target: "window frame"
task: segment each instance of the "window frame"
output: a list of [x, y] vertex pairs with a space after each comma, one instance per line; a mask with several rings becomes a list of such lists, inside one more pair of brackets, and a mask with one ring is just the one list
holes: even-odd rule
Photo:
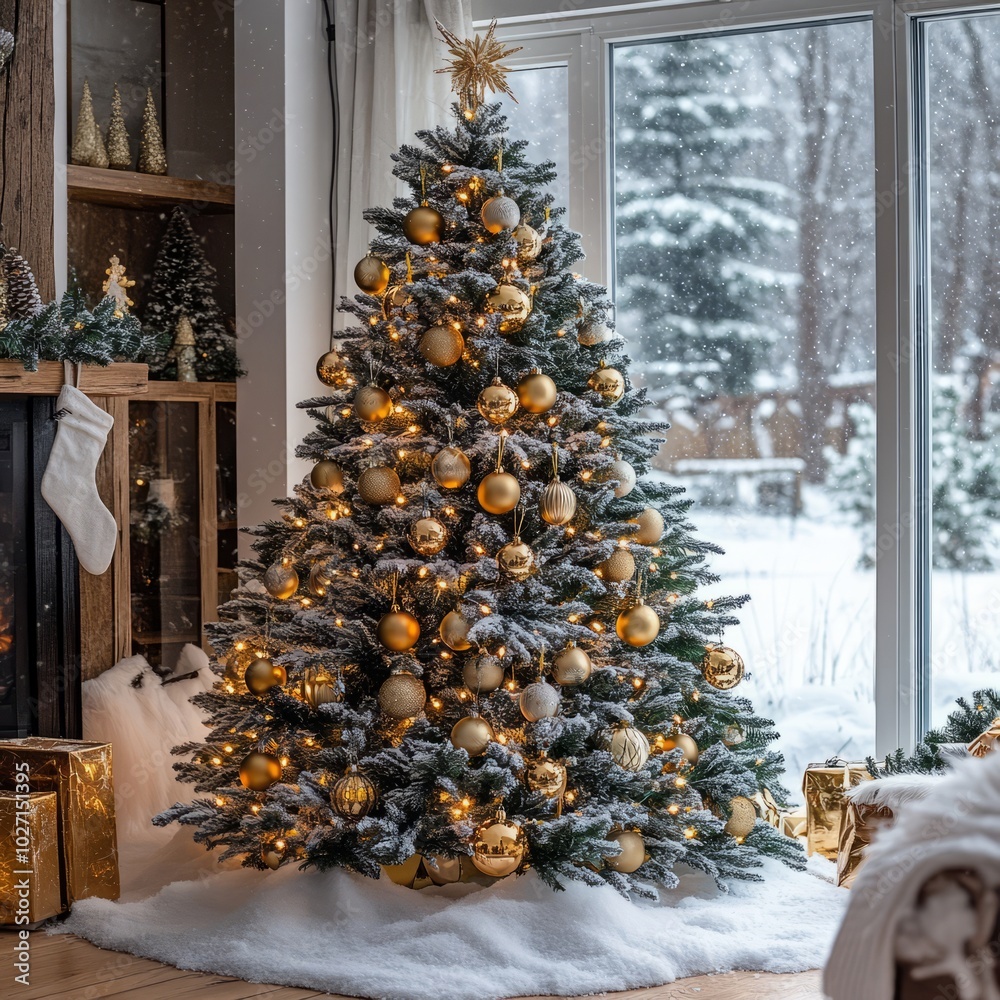
[[929, 727], [930, 669], [930, 493], [928, 272], [926, 179], [920, 155], [923, 149], [921, 27], [928, 19], [1000, 10], [1000, 0], [744, 0], [739, 5], [721, 0], [660, 0], [656, 4], [609, 0], [587, 9], [566, 10], [566, 3], [552, 0], [474, 0], [475, 25], [480, 30], [496, 17], [500, 39], [523, 48], [509, 62], [518, 68], [558, 64], [569, 66], [570, 224], [581, 230], [586, 260], [580, 268], [591, 279], [613, 287], [611, 63], [613, 45], [620, 42], [862, 19], [872, 25], [874, 83], [875, 251], [875, 318], [877, 401], [876, 472], [875, 753], [881, 756], [900, 747], [911, 748]]

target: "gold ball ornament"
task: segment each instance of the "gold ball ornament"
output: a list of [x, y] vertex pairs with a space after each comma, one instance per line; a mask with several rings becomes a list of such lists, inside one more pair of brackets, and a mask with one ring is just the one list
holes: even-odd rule
[[452, 651], [464, 651], [471, 648], [472, 644], [468, 639], [470, 624], [457, 610], [453, 610], [444, 616], [439, 626], [439, 634], [441, 639]]
[[331, 387], [336, 387], [344, 384], [348, 376], [342, 360], [337, 351], [331, 350], [322, 355], [317, 362], [316, 367], [317, 376], [324, 385]]
[[527, 721], [536, 722], [543, 718], [555, 716], [558, 712], [560, 701], [559, 690], [541, 679], [526, 686], [520, 694], [519, 705], [522, 714]]
[[262, 859], [268, 868], [272, 870], [277, 870], [280, 866], [283, 856], [282, 854], [274, 850], [262, 851]]
[[349, 771], [334, 784], [331, 794], [331, 804], [335, 812], [343, 818], [353, 820], [361, 819], [371, 811], [377, 800], [377, 790], [373, 782], [353, 765]]
[[394, 407], [390, 396], [384, 389], [373, 384], [369, 384], [360, 388], [357, 392], [353, 402], [354, 413], [360, 420], [371, 423], [381, 422], [392, 414]]
[[426, 872], [434, 885], [443, 885], [458, 882], [462, 876], [462, 857], [448, 857], [441, 855], [422, 856]]
[[377, 630], [378, 638], [381, 644], [392, 651], [401, 652], [411, 649], [419, 639], [420, 633], [420, 625], [414, 616], [395, 605], [390, 611], [381, 618]]
[[459, 361], [462, 356], [465, 346], [465, 342], [461, 332], [453, 327], [441, 325], [429, 328], [423, 335], [418, 345], [418, 350], [427, 362], [438, 367], [448, 367]]
[[306, 669], [301, 684], [301, 699], [315, 709], [321, 704], [336, 703], [342, 700], [343, 692], [339, 682], [333, 678], [324, 670], [316, 670]]
[[264, 791], [272, 784], [280, 780], [282, 776], [282, 767], [279, 759], [275, 755], [255, 751], [248, 754], [240, 764], [240, 781], [247, 789], [255, 791]]
[[497, 234], [504, 230], [516, 230], [521, 216], [520, 210], [516, 202], [507, 196], [502, 194], [490, 198], [485, 201], [481, 209], [481, 219], [484, 226], [491, 234]]
[[608, 835], [607, 840], [615, 842], [621, 847], [621, 852], [613, 856], [606, 856], [604, 860], [607, 867], [617, 872], [629, 874], [634, 872], [644, 863], [646, 856], [645, 844], [642, 835], [635, 831], [618, 831]]
[[515, 508], [520, 500], [520, 486], [517, 479], [509, 473], [501, 471], [488, 474], [480, 483], [477, 492], [479, 504], [486, 512], [496, 515], [507, 513]]
[[629, 771], [639, 771], [647, 762], [650, 752], [650, 746], [645, 734], [631, 726], [624, 726], [615, 730], [610, 740], [610, 750], [613, 760], [622, 768]]
[[284, 667], [273, 663], [268, 657], [254, 659], [245, 670], [244, 677], [245, 683], [249, 691], [258, 696], [266, 694], [272, 687], [284, 685], [287, 680], [287, 673]]
[[708, 647], [702, 663], [703, 672], [707, 682], [717, 689], [724, 690], [732, 689], [742, 681], [745, 671], [745, 665], [741, 656], [729, 647], [721, 646]]
[[631, 493], [637, 482], [637, 475], [631, 464], [624, 460], [618, 458], [611, 466], [606, 478], [610, 480], [617, 480], [619, 484], [614, 487], [614, 496], [621, 498]]
[[651, 507], [647, 507], [641, 514], [629, 522], [638, 525], [638, 530], [633, 537], [634, 542], [645, 545], [656, 545], [661, 539], [665, 526], [664, 520], [659, 511]]
[[513, 231], [512, 235], [518, 246], [518, 256], [526, 260], [535, 260], [539, 255], [543, 246], [543, 240], [540, 234], [528, 224], [521, 222]]
[[486, 652], [482, 652], [466, 661], [463, 671], [463, 680], [466, 686], [474, 693], [489, 693], [499, 688], [503, 682], [504, 676], [504, 669], [498, 658]]
[[542, 519], [551, 525], [562, 525], [568, 523], [575, 515], [577, 507], [577, 499], [575, 493], [569, 485], [561, 481], [557, 476], [547, 484], [541, 495], [539, 502], [539, 509]]
[[452, 446], [447, 446], [437, 453], [432, 461], [431, 468], [432, 474], [435, 480], [442, 488], [453, 489], [461, 488], [468, 480], [471, 474], [471, 464], [467, 456], [459, 448]]
[[416, 717], [422, 711], [426, 698], [426, 692], [422, 682], [408, 671], [399, 671], [391, 675], [381, 686], [378, 693], [378, 703], [383, 714], [395, 720], [403, 720]]
[[680, 749], [686, 762], [692, 766], [697, 763], [700, 753], [697, 743], [691, 736], [685, 733], [676, 733], [664, 737], [656, 741], [657, 748], [663, 752], [668, 753], [676, 749]]
[[397, 473], [393, 468], [384, 466], [376, 466], [364, 470], [359, 477], [357, 484], [358, 493], [363, 501], [372, 505], [385, 505], [394, 503], [401, 490], [401, 484]]
[[619, 583], [631, 580], [635, 573], [635, 559], [627, 548], [618, 547], [610, 557], [599, 565], [601, 579], [610, 583]]
[[621, 399], [625, 392], [625, 378], [617, 369], [601, 366], [593, 372], [588, 381], [588, 386], [606, 401], [615, 402]]
[[419, 245], [426, 245], [440, 241], [444, 223], [442, 216], [434, 209], [426, 205], [421, 205], [411, 210], [406, 216], [403, 223], [403, 233], [410, 242]]
[[272, 564], [265, 572], [262, 579], [263, 584], [268, 593], [273, 597], [280, 600], [287, 600], [295, 594], [299, 585], [299, 578], [296, 570], [290, 559], [280, 559]]
[[564, 649], [557, 654], [553, 660], [552, 667], [553, 679], [562, 686], [574, 686], [587, 682], [592, 672], [592, 663], [588, 654], [571, 641]]
[[614, 334], [612, 330], [602, 319], [585, 323], [578, 331], [577, 335], [578, 343], [584, 346], [595, 346], [608, 342]]
[[524, 775], [526, 785], [531, 791], [540, 793], [548, 798], [555, 798], [560, 796], [565, 792], [567, 784], [567, 769], [561, 762], [552, 760], [544, 755], [526, 767]]
[[526, 842], [522, 828], [517, 824], [508, 820], [504, 811], [500, 809], [495, 817], [480, 824], [474, 833], [472, 846], [473, 850], [472, 860], [476, 868], [484, 874], [495, 877], [503, 877], [512, 873], [520, 867], [526, 854]]
[[310, 474], [310, 482], [315, 489], [325, 489], [338, 495], [344, 491], [344, 476], [342, 467], [336, 462], [331, 460], [322, 460], [315, 465]]
[[390, 277], [389, 267], [380, 259], [369, 253], [359, 261], [354, 270], [354, 279], [359, 288], [364, 292], [371, 295], [380, 295], [387, 288]]
[[536, 557], [531, 548], [521, 540], [520, 536], [515, 535], [512, 541], [503, 546], [496, 555], [497, 564], [502, 573], [511, 579], [519, 582], [525, 580], [531, 575], [535, 568]]
[[737, 796], [730, 800], [729, 806], [731, 815], [725, 827], [725, 831], [732, 836], [738, 838], [744, 838], [753, 830], [757, 820], [757, 812], [754, 803], [749, 799], [742, 796]]
[[540, 414], [549, 410], [556, 403], [557, 389], [553, 380], [538, 368], [534, 368], [519, 382], [517, 391], [520, 404], [527, 411], [534, 414]]
[[451, 731], [450, 738], [451, 743], [457, 748], [466, 750], [470, 757], [478, 756], [486, 750], [489, 744], [495, 737], [494, 732], [489, 722], [478, 716], [466, 716], [455, 723]]
[[334, 577], [332, 560], [324, 560], [318, 562], [311, 568], [307, 586], [310, 592], [317, 597], [325, 597], [333, 582]]
[[620, 639], [635, 647], [643, 647], [653, 642], [659, 633], [660, 621], [655, 611], [647, 605], [640, 602], [619, 613], [616, 624], [616, 633]]
[[408, 532], [408, 541], [416, 553], [425, 556], [432, 556], [437, 554], [445, 548], [449, 537], [448, 529], [437, 517], [425, 516], [414, 521], [411, 525]]
[[487, 295], [485, 304], [487, 312], [500, 314], [501, 318], [499, 325], [500, 332], [505, 333], [515, 332], [519, 330], [531, 312], [531, 299], [525, 292], [513, 285], [507, 284], [502, 284]]
[[501, 425], [516, 413], [519, 403], [517, 394], [509, 387], [504, 384], [500, 378], [496, 377], [491, 384], [483, 389], [477, 400], [477, 410], [490, 424]]

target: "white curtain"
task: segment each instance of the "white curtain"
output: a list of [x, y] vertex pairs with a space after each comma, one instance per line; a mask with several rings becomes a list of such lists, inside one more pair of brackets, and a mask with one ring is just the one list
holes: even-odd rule
[[389, 206], [400, 191], [392, 174], [391, 154], [405, 142], [412, 142], [415, 130], [448, 123], [450, 119], [450, 76], [433, 72], [444, 65], [446, 49], [434, 25], [435, 19], [461, 38], [472, 37], [471, 0], [337, 0], [334, 5], [336, 26], [334, 50], [339, 126], [335, 181], [335, 247], [334, 290], [336, 298], [354, 294], [353, 267], [365, 253], [373, 231], [361, 215], [370, 206]]

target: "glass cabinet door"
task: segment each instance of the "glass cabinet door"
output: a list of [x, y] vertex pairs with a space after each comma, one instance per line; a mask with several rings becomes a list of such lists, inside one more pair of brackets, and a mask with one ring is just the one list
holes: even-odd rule
[[217, 533], [217, 568], [218, 586], [217, 603], [221, 605], [230, 599], [231, 592], [237, 585], [237, 554], [238, 546], [236, 472], [236, 402], [218, 402], [216, 406], [216, 423]]

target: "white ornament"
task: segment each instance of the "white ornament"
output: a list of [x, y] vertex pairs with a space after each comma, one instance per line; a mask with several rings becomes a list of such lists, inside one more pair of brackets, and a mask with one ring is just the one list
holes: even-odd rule
[[522, 714], [529, 722], [535, 722], [542, 718], [556, 715], [559, 707], [560, 697], [558, 690], [544, 681], [539, 681], [526, 686], [521, 693], [519, 703]]
[[622, 498], [632, 492], [637, 482], [637, 476], [633, 467], [626, 461], [619, 459], [612, 464], [608, 478], [620, 481], [614, 490], [615, 497]]
[[492, 234], [496, 234], [504, 230], [515, 230], [520, 220], [520, 209], [514, 200], [504, 195], [499, 195], [486, 201], [482, 207], [481, 216], [484, 227]]

